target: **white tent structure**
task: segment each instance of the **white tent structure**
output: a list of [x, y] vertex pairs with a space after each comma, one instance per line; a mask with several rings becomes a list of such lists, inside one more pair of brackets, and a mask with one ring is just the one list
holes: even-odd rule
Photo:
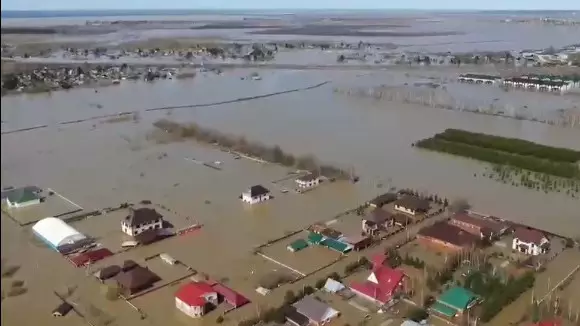
[[53, 249], [60, 251], [61, 248], [69, 246], [73, 246], [78, 243], [85, 242], [88, 238], [60, 219], [53, 217], [47, 217], [37, 222], [32, 228], [34, 234]]

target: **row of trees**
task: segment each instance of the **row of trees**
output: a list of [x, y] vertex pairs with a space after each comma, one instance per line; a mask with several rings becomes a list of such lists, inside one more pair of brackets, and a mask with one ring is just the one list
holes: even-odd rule
[[485, 297], [485, 300], [482, 305], [482, 311], [480, 317], [482, 322], [488, 322], [494, 317], [505, 307], [517, 299], [520, 295], [534, 286], [535, 278], [534, 273], [530, 271], [516, 279], [510, 278], [506, 284], [501, 286], [499, 285], [493, 288], [491, 292]]
[[345, 275], [349, 275], [357, 271], [362, 268], [365, 269], [370, 269], [372, 268], [372, 264], [366, 257], [362, 257], [358, 260], [350, 263], [344, 268]]
[[497, 150], [509, 153], [535, 157], [552, 161], [574, 163], [580, 161], [580, 151], [570, 149], [547, 146], [539, 144], [526, 140], [496, 136], [481, 133], [477, 133], [456, 129], [448, 129], [443, 132], [435, 135], [435, 138], [441, 139], [453, 142], [468, 144], [474, 146]]
[[523, 169], [566, 178], [580, 178], [580, 171], [577, 164], [564, 162], [556, 162], [530, 156], [515, 155], [493, 149], [478, 147], [459, 142], [449, 141], [438, 138], [430, 138], [421, 140], [414, 144], [417, 147], [474, 159], [495, 164], [507, 165]]
[[317, 159], [311, 155], [297, 157], [291, 154], [285, 152], [278, 146], [267, 146], [260, 143], [247, 141], [244, 137], [239, 137], [222, 133], [216, 130], [202, 127], [194, 123], [188, 124], [181, 124], [163, 119], [152, 124], [156, 127], [182, 139], [194, 139], [198, 141], [210, 144], [218, 144], [223, 147], [251, 156], [260, 158], [269, 162], [280, 164], [285, 166], [299, 169], [319, 172], [326, 177], [337, 178], [346, 178], [349, 176], [348, 172], [339, 168], [329, 165], [319, 164]]

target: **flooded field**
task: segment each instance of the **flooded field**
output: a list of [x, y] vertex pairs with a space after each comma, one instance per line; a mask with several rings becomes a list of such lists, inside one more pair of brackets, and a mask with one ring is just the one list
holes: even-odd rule
[[[255, 246], [317, 221], [326, 220], [375, 196], [391, 186], [415, 188], [449, 198], [464, 197], [478, 210], [572, 236], [578, 236], [580, 201], [555, 194], [543, 194], [472, 177], [484, 168], [477, 162], [413, 149], [412, 143], [450, 127], [526, 139], [545, 144], [580, 149], [580, 131], [530, 122], [419, 107], [414, 105], [351, 100], [335, 95], [333, 87], [363, 84], [365, 73], [354, 71], [261, 71], [262, 81], [240, 80], [252, 70], [234, 70], [219, 76], [209, 75], [191, 80], [151, 83], [126, 83], [116, 87], [85, 89], [47, 94], [2, 97], [2, 132], [45, 124], [43, 129], [2, 135], [2, 187], [30, 185], [51, 188], [88, 211], [146, 199], [172, 210], [168, 219], [179, 228], [193, 221], [205, 224], [201, 230], [186, 236], [172, 238], [107, 259], [102, 263], [114, 262], [127, 256], [137, 259], [164, 252], [217, 280], [222, 280], [264, 308], [284, 296], [283, 290], [264, 298], [255, 292], [258, 276], [282, 268], [250, 253]], [[126, 302], [107, 302], [101, 294], [100, 284], [57, 254], [34, 240], [29, 228], [22, 228], [2, 216], [2, 257], [22, 268], [12, 278], [24, 281], [28, 292], [19, 296], [3, 299], [3, 322], [26, 325], [33, 321], [47, 325], [78, 325], [82, 322], [73, 314], [58, 320], [49, 316], [58, 301], [51, 291], [76, 284], [80, 286], [73, 297], [89, 301], [106, 316], [116, 316], [109, 325], [158, 325], [162, 320], [170, 325], [184, 325], [183, 317], [171, 309], [176, 285], [136, 298], [134, 303], [152, 317], [143, 320]], [[324, 162], [355, 170], [362, 180], [355, 185], [344, 182], [328, 183], [306, 194], [282, 193], [270, 182], [286, 177], [291, 170], [278, 166], [236, 158], [211, 146], [185, 141], [161, 144], [151, 139], [152, 123], [162, 118], [184, 123], [192, 122], [270, 145], [279, 145], [283, 150], [297, 155], [312, 154]], [[105, 215], [73, 223], [79, 230], [103, 238], [103, 242], [118, 243], [120, 216]], [[332, 82], [317, 89], [228, 104], [147, 112], [143, 110], [159, 107], [209, 103], [315, 85], [324, 81]], [[255, 206], [244, 205], [238, 198], [241, 192], [259, 183], [273, 191], [274, 199]], [[140, 111], [140, 118], [104, 124], [99, 120], [61, 125], [56, 123], [133, 110]], [[229, 324], [256, 312], [253, 304], [227, 315]], [[396, 74], [377, 72], [370, 77], [373, 83], [396, 78]], [[197, 164], [186, 158], [209, 162], [220, 162], [221, 171]], [[21, 310], [26, 306], [38, 316], [22, 315]], [[313, 269], [312, 256], [303, 261]], [[178, 277], [167, 271], [167, 278]], [[213, 324], [215, 317], [205, 323]], [[333, 253], [322, 256], [333, 258]]]

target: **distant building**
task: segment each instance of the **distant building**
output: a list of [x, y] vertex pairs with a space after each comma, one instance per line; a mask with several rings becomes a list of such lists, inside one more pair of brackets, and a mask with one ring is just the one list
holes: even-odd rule
[[41, 203], [41, 198], [38, 193], [26, 187], [24, 188], [15, 189], [8, 191], [5, 195], [6, 203], [8, 207], [13, 208], [20, 208], [35, 205]]
[[368, 205], [372, 207], [379, 208], [383, 207], [385, 205], [393, 202], [397, 200], [398, 198], [397, 194], [395, 193], [386, 193], [381, 195], [380, 195], [367, 202]]
[[422, 199], [416, 196], [406, 195], [399, 199], [394, 202], [394, 208], [397, 210], [414, 216], [421, 213], [425, 213], [430, 209], [430, 204], [428, 200]]
[[541, 232], [537, 230], [533, 229], [529, 229], [524, 227], [520, 227], [515, 230], [513, 237], [512, 249], [529, 255], [534, 255], [534, 256], [546, 253], [549, 249], [550, 245], [549, 239]]
[[242, 201], [250, 204], [254, 204], [262, 202], [271, 199], [272, 197], [269, 190], [261, 185], [256, 185], [249, 188], [249, 189], [242, 193], [240, 197]]
[[305, 176], [299, 178], [295, 180], [297, 184], [300, 188], [309, 188], [314, 187], [320, 184], [321, 180], [321, 178], [317, 175], [312, 173]]
[[127, 271], [124, 271], [116, 275], [115, 279], [118, 285], [122, 292], [126, 295], [131, 295], [149, 288], [157, 282], [161, 280], [157, 275], [148, 269], [144, 267], [138, 265]]
[[444, 222], [439, 222], [422, 229], [417, 233], [417, 238], [420, 243], [429, 246], [433, 246], [454, 251], [458, 251], [471, 249], [479, 245], [480, 237], [466, 231], [465, 231], [458, 227]]
[[151, 230], [163, 229], [163, 216], [154, 209], [148, 208], [140, 208], [138, 209], [130, 209], [130, 214], [122, 221], [121, 225], [122, 231], [130, 236], [136, 236], [146, 231]]
[[462, 82], [480, 84], [493, 84], [501, 80], [500, 76], [491, 75], [475, 74], [462, 74], [458, 76], [458, 81]]
[[209, 310], [212, 305], [214, 306], [218, 304], [218, 293], [208, 284], [204, 282], [191, 282], [182, 286], [175, 295], [175, 302], [176, 308], [190, 317], [197, 318], [202, 316]]

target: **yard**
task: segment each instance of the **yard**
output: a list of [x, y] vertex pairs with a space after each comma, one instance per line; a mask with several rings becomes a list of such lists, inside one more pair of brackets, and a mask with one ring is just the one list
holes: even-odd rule
[[3, 205], [2, 210], [8, 214], [19, 223], [27, 225], [32, 224], [46, 217], [61, 217], [73, 213], [82, 211], [82, 207], [77, 205], [73, 202], [59, 194], [47, 191], [43, 191], [42, 196], [44, 197], [43, 201], [39, 204], [29, 206], [20, 208], [10, 208], [4, 205]]

